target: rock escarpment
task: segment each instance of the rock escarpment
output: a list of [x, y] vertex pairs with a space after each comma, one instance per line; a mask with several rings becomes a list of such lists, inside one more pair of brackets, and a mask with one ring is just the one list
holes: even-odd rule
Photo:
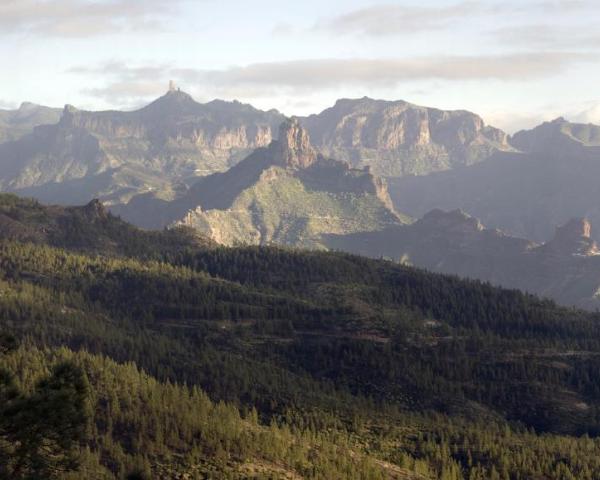
[[410, 175], [421, 175], [477, 163], [486, 159], [496, 151], [511, 150], [507, 135], [500, 130], [485, 125], [481, 117], [465, 111], [446, 111], [418, 106], [402, 101], [394, 102], [365, 98], [355, 100], [341, 99], [332, 107], [317, 115], [313, 115], [302, 119], [317, 149], [327, 156], [344, 160], [357, 167], [369, 165], [376, 174], [391, 177]]

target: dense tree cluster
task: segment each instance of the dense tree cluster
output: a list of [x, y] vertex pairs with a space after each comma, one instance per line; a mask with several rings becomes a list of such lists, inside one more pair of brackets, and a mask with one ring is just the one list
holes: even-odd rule
[[[35, 435], [6, 422], [27, 418], [5, 413], [12, 407], [37, 417], [67, 392], [81, 413], [88, 401], [92, 412], [86, 432], [73, 425], [70, 445], [61, 445], [51, 432], [63, 424], [39, 424], [41, 434], [58, 453], [51, 455], [63, 468], [74, 459], [98, 478], [152, 478], [185, 472], [197, 478], [279, 478], [290, 472], [309, 478], [576, 479], [600, 479], [600, 315], [561, 307], [527, 294], [340, 253], [309, 252], [278, 248], [200, 246], [184, 232], [146, 233], [119, 227], [120, 221], [109, 216], [92, 217], [81, 211], [61, 217], [62, 226], [44, 206], [16, 203], [2, 206], [12, 219], [54, 225], [52, 240], [25, 242], [11, 237], [0, 242], [0, 314], [3, 411], [0, 438], [9, 466], [37, 463], [35, 442], [23, 454], [9, 446], [27, 443], [9, 435]], [[93, 237], [114, 241], [110, 250], [94, 247]]]

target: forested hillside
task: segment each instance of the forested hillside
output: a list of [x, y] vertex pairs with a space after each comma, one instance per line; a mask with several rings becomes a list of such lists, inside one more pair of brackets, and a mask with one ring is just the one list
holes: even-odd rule
[[[47, 436], [53, 433], [36, 412], [44, 412], [43, 378], [51, 378], [57, 367], [66, 364], [81, 371], [87, 387], [84, 431], [72, 446], [75, 462], [42, 478], [237, 478], [592, 479], [600, 477], [600, 315], [557, 306], [526, 294], [346, 254], [257, 247], [227, 248], [171, 232], [142, 233], [108, 214], [85, 216], [90, 206], [58, 212], [29, 201], [3, 195], [1, 209], [14, 231], [43, 232], [29, 237], [4, 233], [0, 242], [0, 325], [4, 335], [16, 337], [10, 348], [1, 349], [3, 406], [14, 401], [22, 409], [33, 398], [42, 406], [28, 416], [30, 426], [45, 425]], [[13, 470], [0, 472], [6, 478], [35, 478], [36, 469], [49, 462], [44, 450], [24, 434], [14, 444], [15, 419], [1, 408], [0, 452]], [[57, 220], [65, 216], [78, 218], [76, 226]], [[100, 243], [80, 239], [110, 239], [110, 250]], [[30, 445], [20, 457], [12, 449], [22, 444]], [[70, 382], [64, 382], [55, 389], [69, 391]], [[15, 457], [25, 466], [14, 471]]]

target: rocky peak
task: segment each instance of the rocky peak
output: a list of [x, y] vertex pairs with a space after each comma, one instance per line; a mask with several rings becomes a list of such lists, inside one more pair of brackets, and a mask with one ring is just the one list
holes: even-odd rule
[[99, 199], [94, 199], [81, 208], [86, 218], [87, 218], [91, 221], [107, 219], [108, 215], [108, 211]]
[[141, 111], [147, 113], [160, 115], [191, 114], [197, 111], [200, 106], [193, 98], [191, 95], [178, 89], [170, 89], [167, 93], [142, 109]]
[[75, 116], [80, 112], [77, 108], [70, 104], [66, 104], [63, 109], [62, 114], [60, 120], [60, 124], [64, 126], [73, 126]]
[[599, 253], [597, 245], [591, 238], [591, 224], [586, 218], [574, 218], [563, 225], [558, 227], [552, 240], [546, 243], [542, 248], [555, 253], [567, 255], [583, 255], [587, 256]]
[[275, 150], [276, 160], [283, 165], [296, 168], [306, 168], [313, 164], [317, 158], [317, 154], [311, 145], [308, 133], [300, 124], [297, 118], [293, 118], [283, 122], [280, 126], [278, 140], [275, 144]]

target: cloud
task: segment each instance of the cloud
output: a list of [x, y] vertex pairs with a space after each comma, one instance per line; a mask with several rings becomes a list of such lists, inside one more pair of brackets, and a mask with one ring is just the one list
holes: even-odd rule
[[[520, 2], [516, 5], [510, 7], [511, 10], [517, 12], [524, 12], [541, 11], [545, 13], [557, 13], [562, 14], [581, 11], [598, 9], [599, 6], [597, 0], [538, 0], [540, 1], [528, 2]], [[503, 4], [502, 8], [506, 8]]]
[[554, 50], [568, 49], [581, 51], [581, 49], [595, 49], [600, 47], [600, 25], [591, 25], [585, 26], [581, 25], [576, 28], [564, 26], [554, 25], [539, 24], [537, 25], [523, 25], [511, 27], [504, 27], [495, 30], [489, 33], [501, 44], [519, 45], [542, 50]]
[[267, 98], [277, 94], [297, 94], [308, 95], [316, 92], [335, 91], [349, 87], [357, 90], [390, 89], [409, 82], [424, 81], [454, 82], [495, 80], [504, 81], [525, 81], [559, 74], [574, 64], [591, 60], [596, 57], [570, 52], [549, 52], [541, 54], [517, 54], [486, 56], [442, 56], [384, 59], [318, 59], [257, 63], [220, 69], [205, 69], [181, 68], [166, 64], [134, 65], [116, 61], [93, 67], [74, 67], [68, 73], [87, 76], [94, 84], [83, 92], [88, 96], [101, 99], [111, 105], [137, 105], [143, 99], [154, 97], [164, 92], [168, 81], [172, 78], [192, 93], [198, 93], [204, 98], [210, 97], [248, 99]]
[[406, 81], [439, 79], [453, 81], [497, 79], [502, 80], [525, 80], [542, 77], [559, 73], [572, 64], [594, 58], [587, 55], [569, 52], [531, 54], [525, 53], [489, 56], [435, 56], [393, 59], [315, 59], [251, 64], [247, 66], [236, 66], [221, 70], [174, 69], [173, 73], [182, 79], [211, 84], [240, 85], [258, 85], [267, 87], [308, 88], [320, 88], [337, 87], [341, 85], [369, 85], [392, 86]]
[[164, 18], [175, 13], [181, 0], [145, 0], [141, 1], [123, 0], [1, 0], [0, 5], [0, 33], [22, 33], [66, 37], [87, 37], [104, 34], [111, 34], [135, 30], [153, 30], [160, 29]]
[[[573, 14], [591, 13], [600, 10], [600, 2], [593, 0], [557, 0], [521, 1], [509, 2], [464, 0], [449, 5], [421, 6], [416, 2], [412, 5], [392, 3], [384, 3], [354, 10], [317, 22], [313, 30], [327, 31], [334, 34], [357, 35], [372, 37], [383, 37], [395, 35], [407, 35], [419, 32], [443, 29], [452, 26], [459, 22], [467, 22], [473, 26], [477, 22], [485, 23], [496, 22], [501, 18], [514, 20], [514, 16], [528, 19], [535, 17], [561, 18]], [[552, 27], [546, 27], [549, 33], [557, 26], [555, 22], [551, 22]], [[524, 26], [521, 34], [527, 33]], [[544, 32], [544, 37], [549, 37], [548, 33]], [[534, 35], [530, 36], [535, 40]]]
[[12, 102], [6, 101], [2, 99], [0, 99], [0, 109], [5, 110], [11, 110], [15, 109], [15, 104]]
[[465, 16], [475, 14], [481, 10], [481, 2], [465, 1], [448, 6], [428, 7], [390, 4], [377, 5], [352, 11], [318, 23], [315, 28], [319, 30], [325, 30], [337, 34], [359, 34], [377, 37], [392, 35], [410, 34], [415, 32], [442, 28], [447, 26], [450, 22], [463, 19]]

